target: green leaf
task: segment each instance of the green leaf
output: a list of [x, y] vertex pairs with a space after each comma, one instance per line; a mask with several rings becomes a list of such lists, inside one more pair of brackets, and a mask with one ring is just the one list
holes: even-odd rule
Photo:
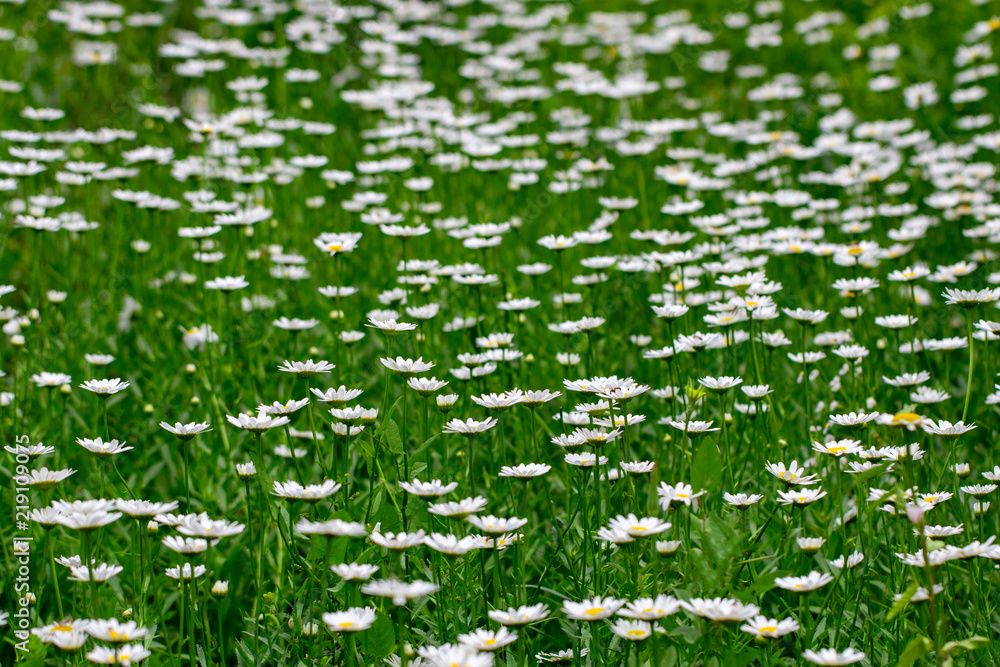
[[963, 652], [972, 651], [981, 648], [990, 642], [987, 638], [980, 636], [974, 636], [967, 639], [949, 642], [945, 644], [942, 650], [943, 655], [951, 657], [956, 654]]
[[694, 456], [692, 473], [690, 482], [695, 492], [706, 489], [715, 488], [717, 480], [721, 477], [722, 463], [716, 441], [710, 437], [704, 437]]
[[402, 395], [401, 397], [396, 399], [396, 400], [384, 415], [380, 415], [381, 419], [378, 429], [376, 431], [376, 438], [380, 438], [383, 433], [390, 422], [393, 415], [402, 399]]
[[44, 646], [36, 635], [31, 635], [26, 639], [14, 638], [10, 640], [15, 646], [17, 653], [17, 657], [15, 662], [19, 667], [23, 665], [29, 667], [45, 667], [46, 646]]
[[371, 627], [362, 634], [362, 649], [368, 664], [377, 664], [395, 651], [395, 638], [394, 627], [388, 616], [383, 613], [379, 613]]
[[403, 445], [398, 426], [395, 421], [389, 420], [385, 429], [385, 440], [389, 451], [395, 455], [399, 455], [403, 453]]
[[774, 571], [765, 573], [758, 577], [754, 584], [750, 587], [749, 592], [753, 598], [758, 598], [768, 591], [775, 587], [774, 582], [776, 578], [791, 575], [793, 573], [789, 570], [776, 570]]
[[867, 471], [858, 474], [854, 476], [855, 481], [859, 484], [881, 475], [888, 469], [889, 465], [888, 463], [884, 463], [875, 466]]
[[368, 470], [372, 470], [374, 467], [374, 448], [371, 441], [365, 438], [359, 438], [354, 441], [354, 446], [360, 454]]
[[273, 489], [273, 482], [268, 472], [265, 459], [260, 454], [258, 450], [256, 441], [252, 440], [249, 447], [246, 448], [248, 456], [254, 464], [258, 481], [259, 490], [264, 496], [270, 505], [271, 500], [270, 496]]
[[699, 640], [702, 634], [700, 626], [692, 625], [680, 625], [668, 634], [669, 636], [682, 638], [689, 644], [693, 644]]
[[901, 655], [896, 667], [909, 667], [929, 653], [933, 647], [933, 642], [928, 638], [924, 636], [918, 636], [911, 640]]
[[159, 462], [152, 464], [149, 468], [145, 470], [142, 476], [142, 484], [144, 487], [149, 485], [150, 481], [156, 478], [160, 475], [164, 465], [164, 461], [159, 461]]
[[915, 579], [911, 579], [911, 583], [899, 598], [894, 603], [887, 613], [886, 616], [886, 621], [891, 620], [897, 616], [905, 607], [909, 603], [919, 586]]
[[734, 524], [734, 518], [731, 514], [720, 517], [704, 516], [692, 523], [693, 542], [696, 546], [694, 558], [690, 559], [690, 574], [707, 594], [720, 594], [727, 589], [727, 576], [731, 576], [733, 572], [731, 565], [734, 558], [739, 552], [741, 548], [740, 536]]
[[438, 433], [425, 440], [411, 455], [411, 456], [415, 457], [419, 455], [438, 439], [442, 434]]

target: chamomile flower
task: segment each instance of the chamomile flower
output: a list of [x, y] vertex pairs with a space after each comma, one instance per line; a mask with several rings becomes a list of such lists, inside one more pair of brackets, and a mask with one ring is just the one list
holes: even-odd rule
[[795, 619], [789, 618], [780, 620], [767, 618], [766, 616], [758, 615], [738, 628], [742, 631], [753, 635], [759, 638], [778, 638], [798, 631], [800, 627], [798, 623]]
[[597, 597], [586, 599], [579, 603], [568, 600], [564, 600], [562, 610], [570, 619], [591, 622], [605, 619], [611, 617], [624, 605], [626, 601], [610, 597]]
[[815, 538], [800, 537], [796, 539], [797, 544], [802, 551], [806, 553], [814, 553], [819, 551], [826, 542], [826, 539], [821, 537]]
[[335, 366], [325, 361], [314, 361], [311, 359], [303, 362], [299, 361], [291, 361], [285, 360], [278, 368], [279, 371], [290, 373], [302, 377], [312, 377], [321, 374], [331, 373]]
[[422, 581], [404, 582], [397, 579], [382, 579], [368, 582], [362, 586], [361, 592], [366, 595], [390, 599], [395, 606], [403, 606], [410, 600], [434, 594], [439, 590], [438, 586], [432, 583]]
[[662, 521], [655, 517], [649, 517], [639, 518], [634, 514], [630, 514], [626, 516], [620, 515], [611, 519], [608, 526], [610, 529], [623, 532], [634, 538], [637, 537], [645, 537], [659, 534], [667, 530], [671, 527], [670, 523]]
[[515, 517], [513, 518], [502, 518], [491, 515], [481, 516], [474, 514], [467, 516], [467, 521], [476, 528], [484, 532], [492, 534], [502, 534], [515, 531], [527, 524], [527, 520]]
[[330, 632], [338, 633], [345, 632], [358, 632], [370, 628], [376, 620], [376, 609], [369, 607], [353, 607], [345, 611], [323, 613], [322, 620]]
[[474, 437], [487, 431], [497, 425], [497, 420], [489, 416], [486, 420], [481, 421], [477, 421], [470, 418], [464, 421], [457, 419], [450, 420], [445, 426], [443, 430], [444, 433], [456, 433], [468, 437]]
[[517, 608], [512, 607], [505, 610], [498, 609], [494, 610], [489, 610], [487, 613], [490, 619], [505, 626], [519, 626], [526, 625], [543, 620], [549, 616], [549, 608], [544, 604], [540, 603], [532, 606], [521, 606]]
[[256, 417], [241, 413], [235, 417], [231, 415], [226, 415], [227, 421], [234, 427], [253, 432], [259, 433], [286, 425], [291, 420], [286, 416], [273, 417], [265, 412], [259, 412]]
[[487, 499], [481, 496], [466, 498], [456, 502], [450, 502], [428, 505], [428, 510], [431, 514], [465, 520], [469, 515], [482, 511], [487, 506]]
[[801, 488], [786, 492], [779, 490], [777, 492], [779, 497], [777, 503], [784, 505], [789, 505], [804, 506], [815, 502], [826, 496], [827, 492], [819, 489]]
[[89, 380], [78, 386], [102, 397], [107, 397], [118, 393], [127, 389], [131, 384], [118, 378], [113, 379]]
[[444, 555], [454, 557], [461, 556], [476, 548], [476, 542], [473, 538], [468, 536], [460, 538], [454, 535], [445, 535], [438, 533], [433, 533], [425, 537], [424, 544], [430, 548]]
[[841, 666], [853, 664], [860, 662], [865, 659], [865, 654], [850, 647], [841, 653], [830, 647], [816, 651], [810, 649], [803, 652], [801, 657], [815, 664], [825, 666]]
[[724, 598], [692, 598], [692, 599], [680, 602], [682, 608], [692, 614], [713, 621], [719, 622], [746, 621], [758, 615], [760, 610], [756, 605], [743, 603], [737, 600]]
[[672, 486], [662, 481], [657, 490], [660, 505], [665, 511], [670, 509], [672, 503], [677, 502], [685, 505], [690, 506], [694, 500], [705, 494], [704, 489], [694, 493], [693, 487], [684, 481]]
[[947, 305], [957, 305], [962, 308], [966, 309], [975, 307], [975, 306], [996, 301], [1000, 296], [1000, 288], [987, 288], [980, 290], [970, 290], [945, 288], [941, 296], [945, 297]]
[[502, 627], [496, 631], [485, 629], [477, 629], [469, 633], [460, 635], [457, 638], [459, 643], [482, 652], [491, 652], [496, 651], [516, 641], [518, 637], [517, 633], [509, 631], [506, 627]]
[[527, 464], [519, 464], [516, 466], [503, 466], [499, 473], [499, 477], [505, 477], [527, 479], [542, 476], [549, 472], [552, 468], [547, 464], [539, 464], [529, 463]]
[[845, 563], [848, 568], [857, 567], [864, 559], [864, 554], [858, 551], [854, 551], [852, 554], [845, 556], [840, 556], [830, 561], [830, 566], [839, 569], [845, 568]]
[[653, 626], [648, 622], [640, 620], [631, 620], [619, 619], [612, 624], [611, 629], [614, 634], [626, 640], [635, 642], [644, 640], [653, 635]]
[[812, 442], [812, 449], [819, 453], [831, 455], [838, 458], [842, 456], [856, 454], [862, 449], [860, 441], [849, 439], [844, 439], [840, 440], [833, 440], [822, 443], [818, 442]]
[[645, 597], [628, 602], [616, 613], [621, 616], [638, 620], [652, 621], [665, 618], [678, 612], [681, 608], [680, 601], [668, 595], [661, 594], [653, 598]]
[[126, 446], [124, 442], [120, 443], [117, 439], [106, 442], [99, 437], [94, 439], [86, 438], [77, 438], [77, 444], [100, 458], [107, 458], [134, 449], [130, 446]]
[[374, 543], [391, 551], [403, 551], [423, 543], [426, 537], [426, 533], [422, 530], [418, 530], [410, 533], [404, 532], [395, 533], [389, 532], [383, 533], [376, 527], [368, 537]]
[[290, 500], [298, 500], [308, 502], [317, 502], [334, 494], [341, 488], [340, 484], [328, 479], [319, 484], [302, 485], [294, 480], [282, 483], [274, 480], [272, 494]]
[[744, 510], [761, 501], [765, 497], [761, 494], [747, 494], [743, 493], [731, 494], [724, 491], [723, 498], [726, 503], [738, 509]]
[[171, 425], [166, 422], [160, 422], [160, 427], [183, 440], [190, 439], [197, 435], [212, 430], [207, 422], [198, 422], [184, 423], [178, 422], [173, 425]]
[[807, 486], [818, 483], [818, 478], [814, 475], [804, 475], [805, 469], [799, 466], [797, 461], [792, 461], [787, 468], [783, 462], [773, 463], [768, 461], [765, 467], [765, 470], [776, 477], [788, 486]]
[[459, 487], [457, 482], [451, 482], [446, 485], [439, 478], [425, 483], [415, 479], [411, 482], [397, 482], [398, 486], [408, 493], [415, 496], [426, 498], [437, 498], [447, 494]]

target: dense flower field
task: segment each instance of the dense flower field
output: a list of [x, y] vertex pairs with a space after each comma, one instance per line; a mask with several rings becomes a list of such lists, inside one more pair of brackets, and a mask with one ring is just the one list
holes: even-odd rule
[[992, 2], [807, 1], [383, 0], [361, 5], [327, 0], [3, 1], [0, 8], [0, 438], [0, 544], [0, 664], [30, 665], [514, 667], [550, 663], [633, 667], [821, 665], [1000, 665], [997, 508], [1000, 338], [1000, 206], [997, 180], [1000, 16]]

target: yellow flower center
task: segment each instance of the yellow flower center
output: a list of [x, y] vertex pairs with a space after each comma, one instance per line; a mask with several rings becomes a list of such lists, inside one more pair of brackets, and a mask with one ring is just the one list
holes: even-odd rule
[[603, 607], [597, 608], [591, 608], [586, 610], [585, 613], [590, 616], [595, 616], [600, 613], [606, 609]]

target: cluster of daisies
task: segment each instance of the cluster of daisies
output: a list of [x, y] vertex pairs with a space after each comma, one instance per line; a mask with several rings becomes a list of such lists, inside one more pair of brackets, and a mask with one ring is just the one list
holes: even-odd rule
[[1000, 466], [993, 452], [1000, 405], [1000, 279], [996, 57], [1000, 20], [982, 0], [848, 8], [830, 0], [685, 3], [639, 0], [617, 6], [531, 0], [215, 1], [136, 3], [62, 0], [44, 5], [9, 1], [0, 14], [0, 96], [0, 434], [5, 450], [0, 529], [0, 663], [23, 657], [37, 664], [466, 667], [560, 663], [583, 665], [795, 665], [1000, 663], [996, 642]]

